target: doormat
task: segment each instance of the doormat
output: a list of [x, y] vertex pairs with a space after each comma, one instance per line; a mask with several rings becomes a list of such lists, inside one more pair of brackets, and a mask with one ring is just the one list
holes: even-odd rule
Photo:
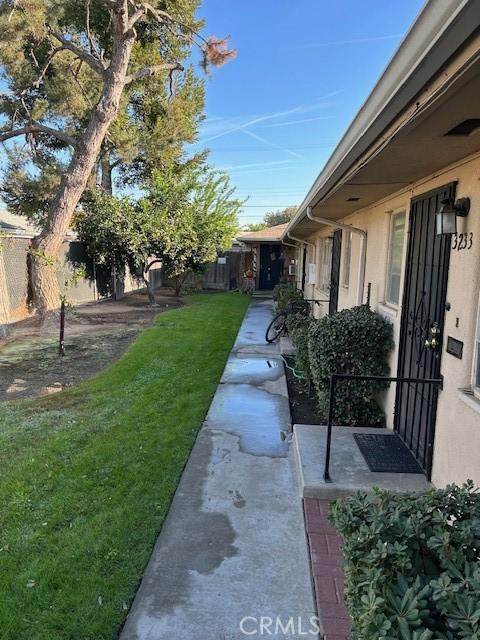
[[370, 434], [354, 433], [354, 438], [371, 472], [404, 473], [408, 473], [423, 474], [423, 471], [411, 452], [397, 434]]

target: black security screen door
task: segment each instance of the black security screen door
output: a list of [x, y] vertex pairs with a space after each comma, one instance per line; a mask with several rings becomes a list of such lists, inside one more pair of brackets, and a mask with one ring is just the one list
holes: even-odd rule
[[[402, 309], [398, 369], [398, 377], [427, 378], [439, 378], [450, 251], [450, 236], [437, 236], [435, 230], [435, 213], [440, 208], [442, 199], [454, 197], [455, 185], [451, 184], [412, 200], [410, 214], [408, 243]], [[431, 472], [438, 390], [435, 385], [398, 383], [397, 387], [395, 410], [395, 429], [413, 453], [429, 477]]]
[[259, 289], [272, 289], [280, 280], [282, 274], [283, 262], [281, 258], [281, 246], [278, 244], [260, 244], [260, 259], [259, 282]]
[[339, 287], [340, 269], [341, 249], [342, 233], [341, 229], [334, 232], [332, 248], [332, 255], [331, 278], [329, 296], [329, 313], [331, 314], [336, 312], [338, 308]]

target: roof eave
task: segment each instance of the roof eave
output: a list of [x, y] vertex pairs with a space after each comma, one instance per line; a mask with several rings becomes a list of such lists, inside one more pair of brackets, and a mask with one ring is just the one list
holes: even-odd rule
[[438, 2], [430, 0], [424, 7], [387, 66], [385, 70], [355, 117], [307, 194], [295, 215], [284, 232], [282, 238], [292, 231], [305, 216], [307, 207], [324, 198], [340, 182], [342, 177], [384, 130], [401, 112], [415, 96], [455, 52], [461, 44], [477, 29], [480, 22], [480, 4], [474, 0], [448, 0], [443, 3], [440, 11]]

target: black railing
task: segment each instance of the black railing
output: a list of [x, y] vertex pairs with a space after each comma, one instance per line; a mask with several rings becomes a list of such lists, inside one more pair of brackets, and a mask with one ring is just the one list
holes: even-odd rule
[[434, 385], [441, 388], [443, 382], [443, 378], [424, 378], [390, 377], [366, 375], [344, 374], [335, 373], [330, 375], [329, 404], [329, 408], [327, 428], [327, 439], [325, 455], [324, 471], [323, 475], [325, 482], [331, 482], [330, 471], [331, 443], [335, 397], [335, 393], [337, 381], [342, 380], [353, 380], [379, 382], [390, 382], [414, 384], [420, 384]]

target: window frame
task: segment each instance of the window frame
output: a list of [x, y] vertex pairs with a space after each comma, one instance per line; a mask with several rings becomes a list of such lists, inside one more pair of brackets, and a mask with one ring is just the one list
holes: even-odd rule
[[[405, 207], [394, 211], [390, 214], [388, 234], [388, 243], [386, 269], [384, 292], [384, 303], [388, 306], [398, 309], [401, 303], [401, 293], [403, 277], [403, 272], [405, 253], [405, 244], [407, 233], [407, 215]], [[390, 281], [393, 272], [391, 271], [393, 254], [394, 249], [393, 242], [393, 236], [395, 219], [402, 215], [404, 220], [403, 229], [403, 233], [401, 243], [401, 257], [399, 271], [398, 275], [399, 279], [398, 288], [398, 300], [396, 301], [391, 300], [389, 295], [391, 282]]]
[[[318, 253], [319, 258], [318, 262], [317, 277], [317, 281], [316, 286], [319, 291], [325, 294], [329, 295], [330, 291], [332, 258], [333, 238], [326, 235], [325, 237], [319, 238]], [[326, 260], [329, 254], [329, 260]]]

